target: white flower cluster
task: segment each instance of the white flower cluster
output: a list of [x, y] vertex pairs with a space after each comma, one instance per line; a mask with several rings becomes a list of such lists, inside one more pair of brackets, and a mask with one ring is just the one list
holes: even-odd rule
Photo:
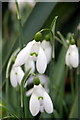
[[[13, 87], [17, 87], [18, 83], [20, 85], [22, 79], [24, 75], [25, 74], [21, 68], [21, 64], [22, 66], [24, 63], [25, 71], [28, 71], [30, 67], [31, 69], [30, 73], [34, 73], [37, 68], [39, 74], [35, 75], [40, 79], [40, 83], [39, 84], [35, 84], [33, 88], [32, 88], [26, 92], [26, 96], [32, 95], [31, 96], [29, 106], [30, 112], [31, 112], [33, 116], [35, 116], [40, 112], [44, 112], [44, 110], [48, 113], [52, 113], [53, 111], [53, 106], [52, 101], [48, 94], [49, 93], [49, 89], [48, 84], [49, 80], [47, 76], [42, 73], [45, 73], [47, 66], [48, 62], [49, 63], [51, 59], [52, 49], [52, 47], [49, 41], [44, 40], [41, 42], [37, 42], [34, 40], [30, 42], [18, 53], [18, 54], [15, 61], [14, 66], [13, 64], [12, 69], [10, 75], [10, 80]], [[78, 49], [74, 43], [73, 45], [69, 45], [69, 47], [66, 54], [65, 58], [65, 62], [67, 66], [75, 68], [78, 67], [79, 61], [79, 56]], [[25, 82], [24, 88], [28, 85], [32, 83], [33, 83], [34, 76], [31, 76], [26, 83]], [[44, 85], [44, 88], [41, 86]], [[36, 63], [36, 68], [35, 66]]]
[[[35, 116], [40, 112], [44, 112], [44, 110], [48, 113], [52, 113], [53, 111], [53, 106], [52, 101], [48, 94], [49, 90], [48, 84], [49, 80], [49, 79], [46, 75], [42, 74], [46, 71], [47, 65], [50, 62], [51, 58], [52, 48], [50, 42], [45, 40], [44, 40], [41, 42], [37, 42], [34, 40], [30, 42], [29, 42], [26, 47], [23, 48], [18, 54], [15, 61], [14, 66], [13, 64], [12, 69], [10, 75], [10, 80], [13, 87], [17, 87], [18, 83], [20, 85], [22, 79], [25, 73], [23, 71], [20, 66], [24, 64], [25, 70], [26, 71], [30, 68], [32, 68], [30, 72], [30, 73], [34, 73], [36, 68], [38, 68], [37, 69], [37, 70], [40, 74], [35, 75], [40, 79], [40, 84], [38, 85], [34, 85], [34, 87], [27, 91], [26, 94], [27, 96], [31, 95], [30, 101], [29, 105], [30, 111], [31, 112], [33, 116]], [[34, 77], [32, 75], [25, 84], [25, 86], [23, 87], [25, 87], [33, 82]], [[36, 67], [35, 66], [35, 61], [36, 63]], [[41, 86], [44, 85], [44, 88]]]
[[17, 56], [15, 63], [15, 67], [22, 66], [20, 65], [26, 64], [31, 66], [28, 66], [28, 68], [26, 66], [27, 69], [30, 67], [32, 67], [32, 71], [33, 73], [35, 69], [34, 62], [36, 62], [36, 67], [38, 72], [42, 74], [43, 73], [44, 73], [47, 67], [47, 64], [50, 62], [51, 58], [51, 54], [52, 48], [50, 42], [49, 42], [45, 40], [43, 40], [42, 44], [41, 42], [37, 42], [34, 40], [30, 42], [29, 42], [26, 47], [21, 50]]

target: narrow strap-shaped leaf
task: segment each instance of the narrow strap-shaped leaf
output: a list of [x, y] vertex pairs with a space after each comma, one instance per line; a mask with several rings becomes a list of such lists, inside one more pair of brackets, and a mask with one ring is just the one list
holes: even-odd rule
[[56, 21], [58, 17], [57, 15], [53, 20], [50, 28], [52, 32], [52, 34], [50, 34], [51, 38], [52, 50], [52, 58], [56, 57], [55, 56], [55, 40], [54, 42], [55, 38], [54, 35], [55, 37], [55, 31]]
[[19, 119], [18, 118], [18, 117], [12, 110], [7, 107], [8, 106], [1, 103], [3, 102], [0, 102], [0, 107], [3, 111], [4, 108], [9, 114], [15, 118]]
[[7, 66], [6, 73], [6, 78], [10, 77], [9, 76], [10, 68], [12, 63], [15, 59], [16, 54], [20, 51], [19, 50], [18, 48], [15, 52], [14, 51], [10, 58]]
[[23, 78], [21, 82], [21, 86], [23, 86], [23, 85], [26, 81], [26, 79], [28, 76], [30, 72], [31, 68], [25, 73], [25, 76], [24, 74]]
[[70, 113], [69, 118], [78, 118], [78, 94], [76, 94], [74, 102]]

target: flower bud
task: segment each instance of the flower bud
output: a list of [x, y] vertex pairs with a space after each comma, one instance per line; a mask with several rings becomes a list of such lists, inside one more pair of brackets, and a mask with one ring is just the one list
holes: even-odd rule
[[42, 33], [41, 32], [37, 32], [34, 37], [35, 41], [39, 42], [40, 41], [42, 40]]
[[72, 35], [70, 39], [70, 44], [73, 45], [75, 44], [75, 41]]
[[48, 33], [45, 37], [45, 40], [48, 41], [50, 40], [50, 35]]
[[73, 46], [75, 44], [75, 40], [73, 39], [72, 38], [70, 42]]
[[40, 83], [40, 81], [38, 77], [34, 77], [34, 79], [33, 80], [35, 85], [39, 85]]

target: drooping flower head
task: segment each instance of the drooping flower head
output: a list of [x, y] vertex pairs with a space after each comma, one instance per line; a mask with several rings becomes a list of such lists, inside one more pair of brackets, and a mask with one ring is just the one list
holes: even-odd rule
[[14, 66], [13, 64], [10, 74], [10, 80], [11, 84], [14, 88], [18, 86], [18, 83], [20, 86], [21, 82], [22, 79], [24, 75], [23, 69], [22, 71], [21, 67], [14, 67]]
[[46, 111], [48, 113], [52, 113], [53, 111], [53, 106], [52, 101], [50, 97], [43, 87], [42, 86], [41, 84], [37, 85], [34, 85], [34, 86], [30, 100], [29, 107], [30, 111], [33, 116], [35, 116], [40, 112]]
[[18, 66], [20, 66], [26, 63], [30, 60], [34, 61], [35, 63], [36, 61], [36, 67], [38, 72], [42, 74], [43, 73], [44, 73], [47, 67], [47, 65], [50, 61], [51, 57], [51, 51], [52, 53], [51, 49], [52, 50], [51, 46], [49, 42], [44, 40], [41, 44], [41, 42], [37, 42], [34, 40], [30, 42], [29, 42], [26, 47], [21, 50], [17, 56], [15, 63], [16, 68]]
[[70, 45], [67, 51], [65, 59], [66, 65], [70, 67], [77, 68], [79, 64], [79, 55], [77, 46], [74, 44], [72, 45]]
[[[42, 86], [43, 85], [46, 92], [49, 93], [49, 77], [47, 75], [43, 74], [38, 74], [36, 75], [39, 79]], [[26, 86], [30, 85], [34, 83], [33, 78], [34, 80], [34, 76], [30, 76], [30, 77], [26, 82], [24, 87], [28, 87]], [[29, 89], [26, 93], [26, 96], [30, 96], [32, 94], [33, 88]]]

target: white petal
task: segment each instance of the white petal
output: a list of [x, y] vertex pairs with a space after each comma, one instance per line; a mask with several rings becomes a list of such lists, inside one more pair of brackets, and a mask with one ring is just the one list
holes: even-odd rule
[[38, 78], [39, 77], [41, 84], [47, 84], [49, 81], [49, 77], [47, 75], [43, 74], [37, 74]]
[[44, 51], [46, 55], [47, 59], [47, 63], [49, 63], [51, 59], [52, 49], [50, 46], [49, 48], [48, 48]]
[[33, 94], [34, 92], [36, 96], [38, 97], [42, 96], [40, 97], [43, 97], [43, 92], [44, 94], [45, 90], [42, 86], [41, 84], [37, 85], [34, 85], [33, 92]]
[[47, 65], [47, 61], [46, 56], [42, 48], [40, 47], [37, 60], [36, 65], [38, 72], [42, 74], [43, 73], [45, 72]]
[[28, 43], [26, 47], [21, 50], [17, 56], [15, 63], [15, 66], [20, 66], [24, 64], [24, 62], [25, 64], [30, 54], [31, 48], [32, 46], [35, 42], [36, 41], [32, 41]]
[[53, 104], [49, 95], [45, 92], [44, 95], [43, 100], [43, 104], [44, 108], [47, 113], [52, 113], [53, 111]]
[[38, 78], [39, 77], [41, 85], [42, 84], [43, 84], [45, 89], [48, 94], [49, 92], [49, 77], [47, 75], [41, 74], [37, 74]]
[[18, 83], [16, 79], [15, 69], [14, 71], [13, 66], [10, 73], [10, 80], [11, 84], [13, 87], [17, 87]]
[[22, 69], [20, 68], [22, 67], [17, 67], [15, 68], [17, 73], [16, 78], [18, 83], [21, 84], [21, 81], [24, 75], [24, 73]]
[[31, 49], [31, 53], [35, 53], [34, 52], [38, 53], [39, 52], [40, 42], [36, 42], [34, 39], [35, 42], [32, 47]]
[[40, 106], [40, 112], [44, 112], [43, 100], [43, 99], [40, 98], [39, 100]]
[[41, 44], [42, 47], [46, 55], [47, 59], [47, 63], [49, 63], [51, 59], [52, 49], [51, 45], [49, 41], [43, 40]]
[[21, 67], [14, 67], [14, 64], [11, 70], [10, 76], [10, 80], [13, 87], [17, 87], [17, 85], [21, 83], [22, 77], [23, 79], [24, 74], [23, 69], [22, 71]]
[[[37, 53], [38, 54], [40, 46], [40, 42], [36, 42], [34, 39], [35, 42], [32, 46], [30, 54], [31, 53]], [[34, 55], [29, 57], [31, 57], [31, 60], [32, 58], [35, 62], [37, 58], [35, 55]]]
[[77, 31], [78, 29], [80, 32], [80, 22], [77, 27]]
[[73, 65], [71, 66], [75, 68], [78, 67], [79, 63], [79, 56], [78, 49], [77, 48], [73, 50], [70, 54], [70, 64]]
[[67, 52], [66, 57], [66, 64], [69, 66], [71, 66], [75, 68], [78, 67], [79, 62], [79, 58], [78, 47], [77, 49], [76, 45], [70, 45]]
[[66, 65], [69, 66], [70, 66], [70, 55], [69, 48], [66, 53], [65, 60]]
[[33, 90], [33, 88], [32, 88], [26, 92], [26, 96], [30, 96], [32, 94]]
[[43, 40], [41, 44], [41, 47], [44, 49], [48, 49], [46, 48], [51, 47], [51, 45], [49, 41]]
[[35, 64], [33, 60], [30, 59], [29, 58], [25, 64], [25, 71], [29, 71], [27, 70], [30, 69], [31, 67], [31, 69], [30, 73], [34, 73], [35, 71]]
[[33, 116], [36, 116], [39, 112], [40, 108], [40, 104], [38, 99], [36, 95], [35, 94], [31, 94], [33, 95], [31, 96], [29, 105], [30, 111]]

